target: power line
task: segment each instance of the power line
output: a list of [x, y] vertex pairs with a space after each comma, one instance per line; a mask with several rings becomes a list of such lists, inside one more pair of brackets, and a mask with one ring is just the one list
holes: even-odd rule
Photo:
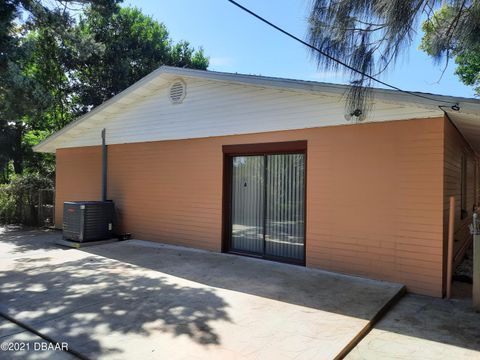
[[406, 90], [404, 90], [396, 86], [387, 83], [361, 71], [338, 59], [332, 56], [318, 48], [310, 44], [287, 31], [274, 24], [266, 19], [240, 4], [233, 0], [226, 0], [234, 5], [244, 11], [273, 28], [287, 36], [308, 47], [309, 48], [318, 52], [329, 59], [347, 68], [352, 71], [362, 75], [378, 83], [390, 88], [398, 91], [404, 93], [421, 98], [437, 102], [454, 104], [451, 109], [458, 111], [459, 108], [457, 103], [443, 101], [413, 92]]

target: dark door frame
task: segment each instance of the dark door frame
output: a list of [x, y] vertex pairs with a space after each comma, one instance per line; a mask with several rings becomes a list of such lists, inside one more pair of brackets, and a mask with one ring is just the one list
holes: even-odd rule
[[305, 266], [306, 258], [307, 200], [307, 140], [301, 140], [297, 141], [279, 142], [246, 144], [222, 145], [223, 157], [223, 180], [222, 203], [222, 242], [221, 251], [235, 253], [230, 251], [231, 237], [231, 195], [232, 163], [231, 158], [235, 156], [262, 155], [288, 154], [291, 153], [303, 153], [305, 157], [304, 180], [304, 253], [303, 260], [299, 261], [295, 261], [291, 259], [278, 258], [271, 256], [268, 257], [245, 253], [238, 253], [239, 255], [248, 256], [269, 260], [292, 263]]

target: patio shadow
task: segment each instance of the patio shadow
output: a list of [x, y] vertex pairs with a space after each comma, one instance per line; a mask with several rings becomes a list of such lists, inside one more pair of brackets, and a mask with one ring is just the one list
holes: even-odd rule
[[100, 246], [89, 247], [81, 249], [89, 253], [107, 257], [213, 287], [231, 290], [270, 299], [361, 319], [371, 320], [385, 304], [391, 300], [403, 287], [399, 284], [372, 280], [349, 276], [292, 265], [228, 254], [223, 254], [187, 248], [167, 246], [136, 240], [132, 240]]
[[121, 353], [120, 349], [111, 344], [107, 346], [97, 341], [99, 332], [114, 338], [116, 334], [122, 334], [148, 336], [157, 331], [171, 334], [176, 337], [187, 336], [195, 342], [202, 345], [217, 345], [221, 343], [220, 335], [215, 332], [211, 324], [215, 321], [231, 321], [227, 312], [228, 305], [214, 290], [190, 284], [173, 283], [165, 276], [159, 273], [147, 272], [135, 266], [100, 257], [89, 256], [80, 260], [68, 261], [55, 265], [48, 265], [48, 259], [39, 258], [37, 262], [16, 260], [16, 269], [3, 273], [0, 285], [0, 298], [1, 310], [59, 341], [68, 341], [78, 351], [94, 358], [100, 355]]
[[[312, 271], [299, 266], [280, 264], [237, 256], [156, 245], [149, 246], [135, 245], [135, 241], [91, 248], [85, 251], [127, 262], [216, 287], [224, 288], [335, 313], [365, 319], [371, 319], [381, 307], [399, 289], [392, 284], [346, 277], [333, 273]], [[377, 325], [380, 329], [413, 337], [451, 345], [480, 352], [480, 314], [474, 312], [466, 302], [449, 302], [445, 300], [430, 297], [414, 296], [413, 299], [421, 299], [412, 303], [412, 296], [401, 300], [387, 315], [388, 321], [382, 321]], [[399, 321], [392, 320], [390, 314], [395, 314], [397, 309], [402, 310]], [[403, 305], [406, 301], [408, 306]]]
[[[48, 251], [51, 250], [59, 250], [58, 246], [54, 244], [52, 238], [61, 238], [62, 236], [61, 231], [44, 230], [40, 230], [36, 228], [27, 227], [16, 225], [8, 225], [6, 226], [0, 226], [0, 235], [2, 243], [11, 245], [9, 250], [8, 248], [8, 253], [13, 256], [20, 255], [24, 255], [29, 252], [40, 250]], [[6, 254], [0, 254], [1, 256]]]

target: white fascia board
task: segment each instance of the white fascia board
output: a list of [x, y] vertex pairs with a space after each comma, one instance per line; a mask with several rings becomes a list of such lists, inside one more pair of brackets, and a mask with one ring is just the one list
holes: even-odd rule
[[[137, 90], [147, 88], [150, 83], [162, 75], [168, 75], [185, 77], [202, 78], [208, 80], [221, 81], [231, 83], [264, 87], [282, 89], [292, 91], [339, 96], [344, 96], [350, 85], [345, 85], [310, 81], [231, 73], [162, 66], [157, 69], [123, 91], [66, 126], [35, 146], [33, 150], [37, 152], [55, 152], [55, 140], [89, 119], [95, 117], [123, 100], [128, 103], [127, 98]], [[480, 111], [480, 100], [468, 98], [456, 97], [415, 92], [432, 100], [417, 97], [411, 94], [393, 90], [374, 88], [373, 93], [376, 100], [389, 103], [403, 105], [413, 105], [420, 108], [438, 111], [439, 116], [444, 113], [437, 105], [450, 106], [459, 103], [461, 113], [478, 115]], [[447, 106], [445, 110], [450, 111]]]
[[[280, 88], [307, 92], [312, 93], [324, 93], [334, 95], [343, 95], [349, 90], [350, 86], [348, 85], [318, 82], [312, 81], [280, 78], [241, 74], [199, 70], [164, 66], [162, 72], [180, 76], [188, 76], [213, 80], [218, 80], [233, 83], [248, 84], [273, 88]], [[415, 92], [408, 93], [395, 90], [376, 88], [372, 88], [376, 100], [392, 102], [399, 104], [408, 104], [431, 109], [438, 109], [438, 105], [444, 105], [449, 106], [458, 103], [462, 109], [462, 104], [466, 113], [478, 114], [480, 110], [480, 100], [471, 98], [447, 96], [427, 93]], [[431, 100], [416, 96], [411, 94], [414, 94], [425, 97], [432, 99]]]
[[51, 149], [48, 145], [58, 138], [87, 120], [99, 114], [107, 108], [109, 108], [116, 104], [137, 90], [148, 84], [159, 76], [162, 72], [162, 68], [160, 67], [132, 85], [115, 96], [96, 107], [89, 112], [81, 116], [53, 134], [32, 148], [36, 152], [55, 152], [55, 149]]

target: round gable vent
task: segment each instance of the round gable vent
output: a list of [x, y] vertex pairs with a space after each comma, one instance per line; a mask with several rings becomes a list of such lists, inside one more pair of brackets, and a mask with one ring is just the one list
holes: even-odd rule
[[184, 81], [180, 80], [176, 80], [171, 84], [170, 89], [169, 96], [172, 103], [175, 104], [181, 103], [184, 99], [186, 95], [186, 85]]

